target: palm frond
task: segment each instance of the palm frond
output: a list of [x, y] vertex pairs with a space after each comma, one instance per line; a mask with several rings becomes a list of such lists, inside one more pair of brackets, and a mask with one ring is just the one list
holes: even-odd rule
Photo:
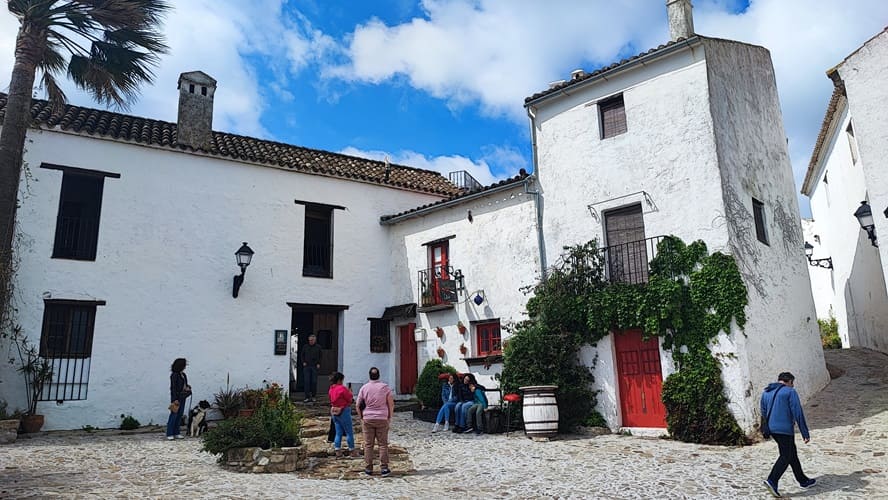
[[153, 73], [150, 68], [155, 65], [157, 57], [152, 53], [138, 52], [115, 45], [101, 42], [95, 42], [90, 57], [72, 56], [68, 66], [68, 76], [79, 86], [90, 92], [97, 101], [127, 110], [131, 101], [137, 96], [139, 85], [153, 80]]
[[67, 97], [57, 82], [53, 74], [44, 70], [42, 74], [41, 84], [47, 95], [52, 108], [53, 113], [61, 113], [64, 109], [65, 104], [67, 101]]

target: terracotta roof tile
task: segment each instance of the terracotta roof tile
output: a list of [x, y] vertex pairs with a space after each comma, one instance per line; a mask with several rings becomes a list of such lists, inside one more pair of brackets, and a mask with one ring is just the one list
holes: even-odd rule
[[816, 173], [816, 168], [821, 156], [822, 150], [826, 142], [831, 123], [834, 119], [841, 97], [845, 95], [845, 87], [843, 81], [839, 80], [834, 82], [834, 89], [827, 107], [815, 145], [811, 156], [806, 174], [802, 184], [801, 193], [810, 196], [810, 189]]
[[[460, 190], [444, 176], [436, 172], [391, 163], [387, 176], [384, 162], [222, 132], [213, 132], [213, 145], [207, 150], [201, 149], [197, 151], [212, 156], [252, 162], [264, 165], [290, 169], [300, 172], [361, 181], [448, 197], [458, 194]], [[48, 101], [33, 99], [31, 109], [34, 126], [49, 129], [57, 128], [64, 131], [178, 150], [195, 151], [194, 149], [177, 143], [176, 124], [112, 112], [70, 105], [65, 105], [61, 112], [54, 114]], [[7, 94], [0, 92], [0, 122], [5, 114]]]

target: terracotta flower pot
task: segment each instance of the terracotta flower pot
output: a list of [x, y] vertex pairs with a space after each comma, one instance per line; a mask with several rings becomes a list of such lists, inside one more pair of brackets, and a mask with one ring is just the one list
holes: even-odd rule
[[44, 415], [24, 415], [21, 420], [21, 426], [24, 433], [32, 433], [39, 432], [44, 424]]
[[465, 335], [465, 334], [467, 330], [466, 326], [460, 322], [457, 324], [458, 332], [459, 330], [460, 334]]
[[437, 350], [437, 353], [440, 358], [444, 358], [446, 353], [444, 349], [441, 347], [440, 346]]
[[437, 337], [442, 338], [444, 334], [444, 329], [440, 326], [435, 329]]
[[246, 408], [238, 410], [237, 416], [240, 417], [249, 417], [253, 415], [255, 411], [255, 409], [251, 408]]
[[460, 352], [464, 355], [466, 354], [468, 350], [465, 344], [461, 344], [459, 350], [460, 348]]

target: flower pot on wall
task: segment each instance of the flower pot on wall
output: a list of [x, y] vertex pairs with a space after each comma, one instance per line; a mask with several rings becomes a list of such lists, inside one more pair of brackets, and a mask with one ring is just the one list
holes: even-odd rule
[[466, 355], [466, 354], [468, 350], [467, 346], [463, 343], [459, 347], [461, 354]]
[[437, 352], [438, 356], [443, 359], [444, 358], [446, 353], [443, 347], [438, 347]]
[[459, 330], [460, 334], [465, 335], [467, 330], [466, 326], [460, 321], [457, 324], [458, 332]]
[[39, 432], [44, 424], [44, 415], [26, 415], [22, 417], [21, 421], [21, 425], [23, 432], [28, 433], [32, 433]]
[[438, 338], [443, 338], [444, 334], [444, 330], [442, 327], [438, 326], [439, 327], [436, 327], [435, 331]]

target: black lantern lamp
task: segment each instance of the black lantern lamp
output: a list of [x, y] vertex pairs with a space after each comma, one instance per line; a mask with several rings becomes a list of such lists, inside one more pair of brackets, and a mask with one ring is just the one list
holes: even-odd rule
[[254, 253], [252, 249], [247, 244], [247, 242], [243, 242], [242, 246], [237, 250], [236, 254], [237, 263], [241, 270], [241, 275], [234, 275], [233, 290], [232, 294], [234, 298], [238, 298], [238, 292], [243, 282], [246, 269], [251, 262], [252, 257]]
[[804, 247], [806, 256], [811, 266], [820, 267], [828, 269], [833, 269], [832, 261], [830, 257], [819, 259], [812, 259], [814, 248], [811, 244], [806, 241]]
[[872, 214], [871, 208], [865, 199], [853, 214], [857, 219], [862, 229], [866, 231], [869, 238], [873, 246], [878, 247], [877, 238], [875, 231], [874, 220]]

